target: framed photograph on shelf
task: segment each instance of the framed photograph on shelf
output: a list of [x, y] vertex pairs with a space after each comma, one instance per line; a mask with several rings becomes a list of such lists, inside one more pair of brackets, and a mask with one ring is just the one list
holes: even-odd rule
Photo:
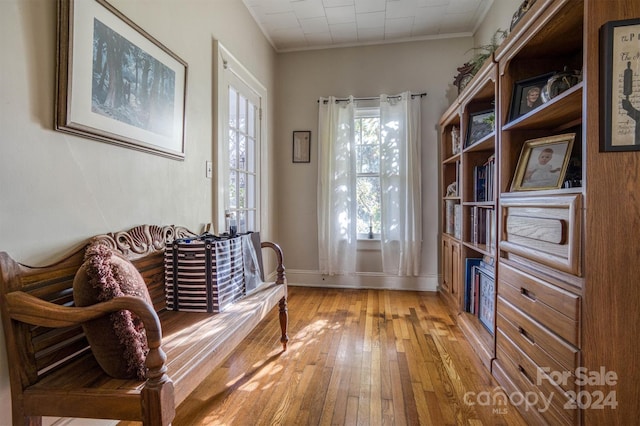
[[55, 129], [61, 131], [109, 143], [177, 159], [184, 159], [185, 104], [187, 64], [163, 45], [104, 0], [91, 0], [83, 1], [59, 0], [58, 48]]
[[470, 114], [469, 119], [465, 143], [465, 148], [469, 147], [495, 131], [495, 113], [493, 109], [483, 111]]
[[606, 22], [601, 29], [602, 69], [601, 77], [603, 116], [601, 120], [603, 133], [600, 139], [600, 151], [635, 151], [640, 150], [640, 42], [638, 38], [640, 34], [640, 18], [629, 20]]
[[541, 95], [544, 87], [547, 83], [549, 78], [555, 74], [552, 72], [546, 74], [519, 81], [514, 84], [509, 113], [509, 121], [512, 121], [534, 110], [544, 103]]
[[292, 150], [293, 154], [292, 159], [293, 163], [310, 163], [310, 151], [311, 131], [293, 131], [293, 145]]
[[478, 310], [477, 314], [480, 321], [492, 335], [494, 334], [495, 324], [495, 278], [491, 273], [481, 266], [479, 267], [475, 267], [479, 276], [478, 303]]
[[569, 161], [576, 133], [569, 133], [560, 135], [529, 140], [524, 143], [518, 162], [511, 188], [512, 191], [524, 191], [550, 189], [559, 189], [562, 185]]

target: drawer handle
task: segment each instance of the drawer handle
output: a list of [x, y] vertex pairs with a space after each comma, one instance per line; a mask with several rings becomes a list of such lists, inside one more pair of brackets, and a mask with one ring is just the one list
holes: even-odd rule
[[535, 343], [534, 339], [532, 338], [524, 328], [520, 327], [518, 327], [518, 330], [519, 332], [525, 340], [527, 340], [530, 344], [534, 345]]
[[535, 302], [536, 300], [536, 298], [535, 293], [534, 293], [529, 290], [525, 288], [521, 287], [521, 289], [520, 291], [522, 296], [530, 300]]
[[522, 376], [532, 385], [534, 385], [534, 383], [533, 381], [527, 372], [522, 366], [518, 364], [518, 369]]

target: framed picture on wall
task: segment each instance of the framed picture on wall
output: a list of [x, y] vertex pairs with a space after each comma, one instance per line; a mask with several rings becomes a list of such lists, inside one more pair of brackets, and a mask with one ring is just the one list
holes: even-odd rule
[[607, 22], [601, 29], [602, 66], [601, 81], [603, 104], [601, 124], [602, 132], [600, 151], [640, 151], [640, 19], [628, 20]]
[[292, 159], [293, 163], [310, 163], [310, 153], [311, 131], [294, 131], [293, 136]]
[[60, 0], [58, 34], [58, 57], [55, 129], [61, 131], [101, 141], [178, 159], [184, 159], [185, 103], [187, 64], [176, 55], [104, 0], [90, 0], [82, 1]]

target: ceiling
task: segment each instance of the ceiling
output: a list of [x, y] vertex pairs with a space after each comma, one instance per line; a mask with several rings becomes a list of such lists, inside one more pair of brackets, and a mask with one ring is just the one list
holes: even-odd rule
[[267, 38], [278, 52], [408, 41], [469, 35], [474, 33], [494, 0], [243, 0], [252, 15]]

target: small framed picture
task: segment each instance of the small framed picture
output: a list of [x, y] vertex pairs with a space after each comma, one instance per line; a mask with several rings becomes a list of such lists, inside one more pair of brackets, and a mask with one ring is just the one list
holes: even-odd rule
[[310, 163], [310, 159], [311, 131], [293, 131], [293, 150], [292, 159], [293, 163]]
[[474, 144], [493, 132], [495, 129], [495, 113], [493, 109], [483, 111], [470, 114], [465, 143], [465, 148]]
[[562, 186], [576, 134], [570, 133], [549, 137], [529, 140], [525, 142], [520, 155], [511, 189], [513, 191], [524, 191], [550, 189], [557, 189]]
[[601, 29], [601, 57], [604, 62], [601, 67], [602, 106], [601, 128], [603, 133], [600, 138], [600, 151], [640, 151], [640, 40], [638, 36], [640, 32], [640, 19], [607, 22]]
[[509, 116], [509, 121], [512, 121], [534, 110], [543, 104], [542, 91], [549, 78], [555, 74], [551, 72], [546, 74], [519, 81], [514, 84], [511, 101]]

